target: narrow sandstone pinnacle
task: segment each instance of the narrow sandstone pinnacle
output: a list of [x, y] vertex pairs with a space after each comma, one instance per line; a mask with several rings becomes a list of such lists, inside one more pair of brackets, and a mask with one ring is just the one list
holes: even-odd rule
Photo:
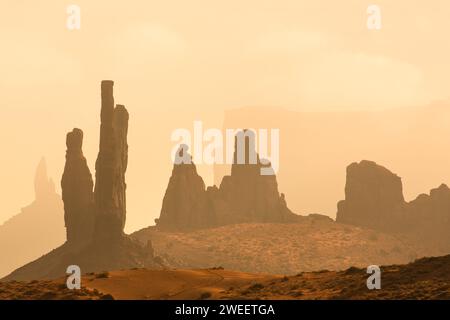
[[75, 245], [81, 245], [90, 241], [92, 234], [94, 225], [93, 200], [93, 183], [92, 176], [82, 151], [83, 135], [82, 130], [76, 128], [66, 136], [66, 144], [67, 146], [65, 167], [61, 182], [62, 192], [62, 196], [64, 203], [64, 213], [67, 239], [67, 243]]
[[83, 135], [83, 131], [77, 128], [74, 128], [73, 131], [68, 133], [66, 137], [67, 154], [70, 155], [76, 153], [82, 152]]
[[122, 236], [126, 217], [126, 192], [125, 173], [127, 168], [128, 158], [128, 148], [127, 139], [129, 115], [126, 109], [123, 105], [114, 106], [113, 87], [113, 81], [102, 81], [101, 86], [101, 120], [99, 152], [96, 164], [95, 205], [96, 205], [96, 229], [95, 234], [99, 237], [116, 238]]
[[54, 186], [53, 180], [48, 177], [47, 167], [45, 158], [43, 157], [40, 161], [36, 170], [34, 182], [35, 196], [36, 201], [45, 200], [47, 197], [52, 196], [56, 193], [55, 188], [55, 184]]

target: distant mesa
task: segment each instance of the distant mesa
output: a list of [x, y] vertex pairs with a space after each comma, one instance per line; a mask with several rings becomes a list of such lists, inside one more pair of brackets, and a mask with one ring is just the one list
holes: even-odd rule
[[401, 178], [374, 162], [364, 160], [359, 163], [353, 163], [347, 167], [347, 174], [345, 190], [345, 200], [338, 202], [337, 222], [355, 225], [390, 233], [403, 234], [426, 246], [440, 250], [447, 254], [450, 249], [450, 189], [444, 184], [437, 188], [432, 190], [429, 195], [421, 194], [414, 201], [406, 202], [403, 196]]
[[346, 172], [345, 200], [338, 203], [337, 222], [355, 224], [360, 226], [384, 230], [388, 228], [398, 228], [392, 225], [392, 219], [400, 213], [403, 209], [405, 202], [403, 195], [401, 178], [387, 169], [371, 161], [364, 160], [359, 163], [353, 163], [348, 166]]
[[48, 177], [46, 159], [42, 158], [39, 163], [36, 170], [34, 183], [35, 199], [31, 204], [22, 209], [20, 213], [8, 220], [2, 225], [0, 225], [0, 255], [1, 259], [0, 268], [0, 277], [2, 277], [24, 264], [41, 256], [50, 250], [64, 243], [64, 230], [63, 203], [60, 195], [56, 194], [55, 185], [50, 177]]
[[[275, 175], [261, 175], [261, 168], [269, 166], [260, 160], [259, 156], [251, 145], [251, 132], [244, 131], [237, 134], [235, 140], [234, 159], [231, 170], [231, 175], [224, 177], [219, 187], [215, 186], [205, 188], [205, 183], [198, 173], [185, 145], [180, 146], [177, 155], [177, 159], [187, 159], [191, 161], [175, 161], [171, 177], [165, 194], [159, 219], [155, 219], [156, 225], [159, 230], [192, 230], [239, 223], [264, 222], [295, 222], [299, 217], [288, 208], [284, 194], [279, 194], [277, 181]], [[243, 154], [245, 161], [238, 161], [238, 152], [237, 148], [239, 137], [244, 139], [245, 150]], [[257, 161], [251, 161], [253, 155]]]
[[66, 163], [61, 183], [63, 194], [67, 240], [63, 245], [40, 258], [18, 269], [2, 280], [22, 280], [55, 278], [65, 275], [67, 266], [75, 264], [79, 266], [83, 273], [139, 267], [161, 268], [161, 262], [153, 254], [153, 248], [150, 241], [145, 246], [126, 235], [123, 231], [126, 217], [126, 192], [125, 173], [127, 168], [128, 156], [127, 134], [129, 114], [123, 105], [114, 106], [113, 89], [113, 81], [103, 81], [101, 85], [102, 104], [99, 154], [96, 163], [96, 180], [94, 189], [92, 177], [82, 150], [83, 132], [78, 128], [67, 134], [66, 141], [67, 148], [66, 157]]

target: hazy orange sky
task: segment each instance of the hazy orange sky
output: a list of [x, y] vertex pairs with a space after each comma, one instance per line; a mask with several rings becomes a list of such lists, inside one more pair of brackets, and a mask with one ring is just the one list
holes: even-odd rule
[[[34, 1], [0, 0], [0, 81], [1, 105], [0, 132], [1, 140], [0, 223], [18, 212], [33, 199], [33, 183], [34, 171], [41, 157], [46, 156], [51, 176], [59, 183], [64, 165], [65, 134], [75, 126], [85, 131], [85, 152], [92, 174], [98, 148], [100, 97], [100, 80], [114, 79], [116, 103], [125, 104], [131, 114], [129, 135], [130, 157], [128, 173], [128, 210], [126, 231], [132, 231], [151, 224], [159, 214], [163, 195], [171, 172], [170, 151], [173, 146], [169, 136], [174, 129], [182, 127], [192, 128], [192, 120], [202, 120], [206, 126], [222, 127], [224, 110], [245, 106], [273, 106], [298, 111], [324, 111], [373, 110], [401, 107], [425, 106], [436, 100], [448, 100], [450, 96], [450, 44], [447, 39], [450, 28], [450, 1], [355, 0], [339, 1], [264, 0], [192, 1], [122, 1], [48, 0]], [[81, 30], [70, 31], [66, 27], [66, 8], [71, 3], [81, 7]], [[378, 31], [368, 30], [366, 9], [371, 4], [379, 4], [382, 16], [382, 29]], [[419, 189], [428, 190], [419, 183], [404, 188], [409, 198]], [[200, 171], [208, 184], [212, 182], [212, 167], [202, 167]], [[334, 217], [335, 212], [322, 212]], [[327, 199], [334, 203], [340, 199]]]

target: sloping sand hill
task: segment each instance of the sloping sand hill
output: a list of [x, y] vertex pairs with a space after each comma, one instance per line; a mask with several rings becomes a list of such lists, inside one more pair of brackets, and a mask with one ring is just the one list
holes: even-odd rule
[[299, 223], [289, 224], [262, 223], [258, 224], [239, 224], [210, 229], [181, 233], [161, 232], [152, 227], [136, 232], [131, 236], [145, 243], [150, 239], [157, 255], [165, 257], [167, 261], [172, 261], [172, 267], [189, 269], [196, 268], [208, 268], [221, 266], [226, 269], [247, 272], [259, 272], [277, 274], [294, 274], [304, 271], [312, 271], [325, 269], [332, 270], [342, 270], [351, 266], [366, 267], [373, 264], [380, 265], [407, 263], [424, 256], [432, 256], [437, 254], [425, 250], [402, 238], [348, 225], [339, 224], [329, 220], [306, 218]]

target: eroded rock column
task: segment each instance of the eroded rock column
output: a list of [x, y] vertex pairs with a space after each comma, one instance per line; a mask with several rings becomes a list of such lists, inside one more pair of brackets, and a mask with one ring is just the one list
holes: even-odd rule
[[64, 202], [64, 214], [67, 238], [67, 242], [72, 244], [81, 244], [89, 242], [92, 238], [94, 223], [94, 214], [93, 183], [92, 176], [82, 151], [83, 133], [80, 129], [75, 129], [67, 134], [66, 143], [67, 147], [66, 156], [66, 161], [61, 183], [62, 189], [62, 198]]
[[127, 142], [128, 122], [129, 116], [127, 111], [124, 106], [120, 105], [114, 108], [113, 85], [113, 81], [102, 81], [101, 88], [101, 97], [102, 101], [101, 116], [100, 143], [98, 157], [96, 163], [96, 171], [95, 202], [96, 206], [95, 231], [96, 237], [108, 238], [120, 237], [123, 233], [126, 217], [126, 192], [125, 173], [127, 168], [128, 156], [128, 146]]

